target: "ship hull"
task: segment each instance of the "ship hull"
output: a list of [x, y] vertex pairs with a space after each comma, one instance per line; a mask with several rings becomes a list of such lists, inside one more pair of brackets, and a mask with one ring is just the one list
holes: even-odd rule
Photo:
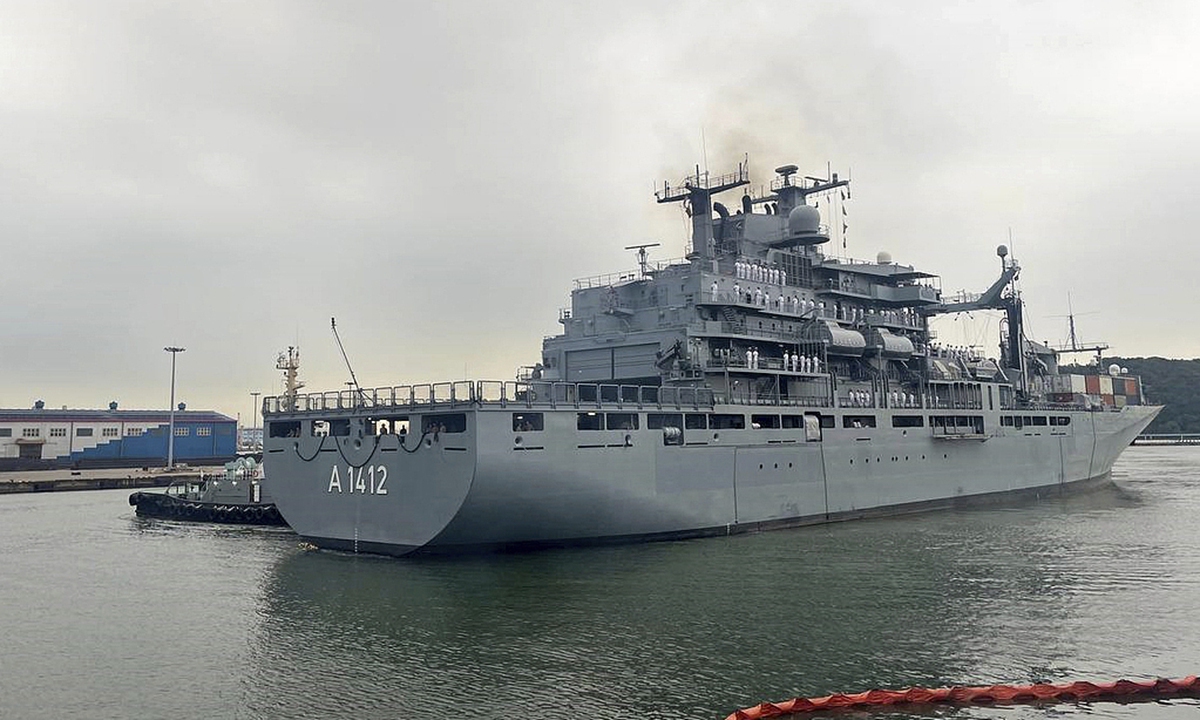
[[[268, 488], [288, 523], [306, 540], [324, 548], [395, 555], [523, 549], [549, 546], [642, 541], [737, 533], [1055, 495], [1104, 485], [1118, 456], [1157, 414], [1158, 407], [1128, 406], [1119, 411], [1048, 413], [1071, 418], [1069, 425], [1002, 427], [998, 412], [986, 413], [987, 435], [939, 437], [928, 427], [894, 428], [890, 411], [878, 411], [878, 428], [842, 427], [842, 412], [831, 413], [839, 423], [813, 437], [800, 428], [686, 429], [677, 444], [665, 444], [663, 431], [647, 429], [644, 417], [638, 430], [577, 430], [577, 408], [545, 410], [542, 431], [513, 431], [511, 408], [466, 408], [463, 432], [404, 436], [273, 438], [267, 441]], [[716, 406], [710, 413], [760, 411], [742, 406]]]

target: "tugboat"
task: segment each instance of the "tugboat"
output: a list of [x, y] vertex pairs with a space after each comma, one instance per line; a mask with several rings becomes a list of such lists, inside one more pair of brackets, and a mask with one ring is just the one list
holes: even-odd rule
[[252, 458], [244, 457], [227, 464], [222, 474], [191, 477], [173, 482], [161, 492], [138, 491], [131, 494], [129, 504], [135, 507], [137, 516], [203, 522], [281, 526], [287, 524], [276, 507], [262, 492], [260, 467]]
[[[684, 203], [693, 230], [683, 259], [652, 264], [638, 245], [638, 269], [576, 280], [570, 307], [559, 312], [563, 333], [544, 339], [540, 360], [512, 381], [462, 381], [301, 394], [293, 390], [263, 400], [265, 481], [284, 518], [308, 542], [323, 548], [389, 554], [507, 550], [571, 544], [625, 542], [729, 534], [1063, 493], [1108, 484], [1115, 459], [1161, 410], [1144, 402], [1140, 382], [1117, 367], [1080, 376], [1058, 371], [1059, 351], [1025, 337], [1017, 261], [999, 246], [999, 278], [982, 294], [944, 299], [938, 278], [880, 253], [874, 261], [839, 259], [821, 251], [832, 238], [816, 204], [837, 216], [850, 182], [837, 176], [799, 176], [797, 165], [780, 166], [768, 190], [744, 194], [735, 213], [712, 197], [750, 184], [747, 163], [720, 177], [699, 171], [656, 192], [658, 203]], [[928, 321], [935, 315], [985, 309], [1004, 311], [997, 354], [937, 345]]]

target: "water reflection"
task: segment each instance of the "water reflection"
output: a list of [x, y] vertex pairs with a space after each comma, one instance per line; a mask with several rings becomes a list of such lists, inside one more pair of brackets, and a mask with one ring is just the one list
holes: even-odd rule
[[406, 561], [296, 551], [279, 560], [266, 581], [262, 629], [252, 651], [250, 684], [276, 689], [255, 709], [316, 718], [349, 706], [380, 716], [422, 716], [445, 711], [466, 716], [715, 717], [757, 700], [873, 687], [1052, 680], [1131, 673], [1120, 661], [1089, 667], [1076, 662], [1099, 646], [1121, 643], [1100, 657], [1120, 658], [1124, 651], [1151, 652], [1120, 625], [1136, 606], [1185, 579], [1155, 582], [1172, 558], [1168, 548], [1135, 526], [1118, 531], [1127, 514], [1142, 506], [1136, 495], [1116, 490], [1012, 509], [928, 515], [730, 538], [627, 547], [552, 551], [525, 555]]

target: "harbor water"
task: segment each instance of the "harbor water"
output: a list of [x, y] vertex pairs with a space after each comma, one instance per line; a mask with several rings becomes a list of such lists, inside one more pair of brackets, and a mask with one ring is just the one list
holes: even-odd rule
[[[724, 538], [484, 557], [401, 560], [305, 550], [291, 532], [138, 519], [127, 505], [128, 490], [0, 496], [0, 718], [589, 718], [723, 718], [735, 709], [768, 700], [874, 688], [1184, 676], [1200, 672], [1200, 447], [1133, 447], [1117, 463], [1114, 487], [1085, 495], [1009, 507], [936, 513]], [[1154, 703], [908, 710], [874, 717], [1025, 718], [1194, 718], [1200, 701], [1184, 699]]]

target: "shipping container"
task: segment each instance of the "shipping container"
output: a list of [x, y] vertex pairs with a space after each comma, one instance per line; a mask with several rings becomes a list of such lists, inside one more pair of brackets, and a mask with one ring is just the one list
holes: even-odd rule
[[1098, 375], [1087, 375], [1085, 378], [1085, 390], [1088, 395], [1100, 395], [1100, 381]]
[[1127, 403], [1127, 398], [1123, 395], [1115, 395], [1115, 403], [1116, 407], [1125, 407]]
[[1100, 393], [1110, 395], [1114, 394], [1114, 378], [1107, 375], [1099, 376], [1100, 389]]
[[1101, 399], [1104, 405], [1110, 407], [1115, 406], [1115, 397], [1111, 394], [1105, 394], [1101, 393]]
[[1073, 393], [1084, 394], [1088, 392], [1087, 384], [1083, 375], [1074, 374], [1069, 376], [1071, 383], [1071, 390]]

